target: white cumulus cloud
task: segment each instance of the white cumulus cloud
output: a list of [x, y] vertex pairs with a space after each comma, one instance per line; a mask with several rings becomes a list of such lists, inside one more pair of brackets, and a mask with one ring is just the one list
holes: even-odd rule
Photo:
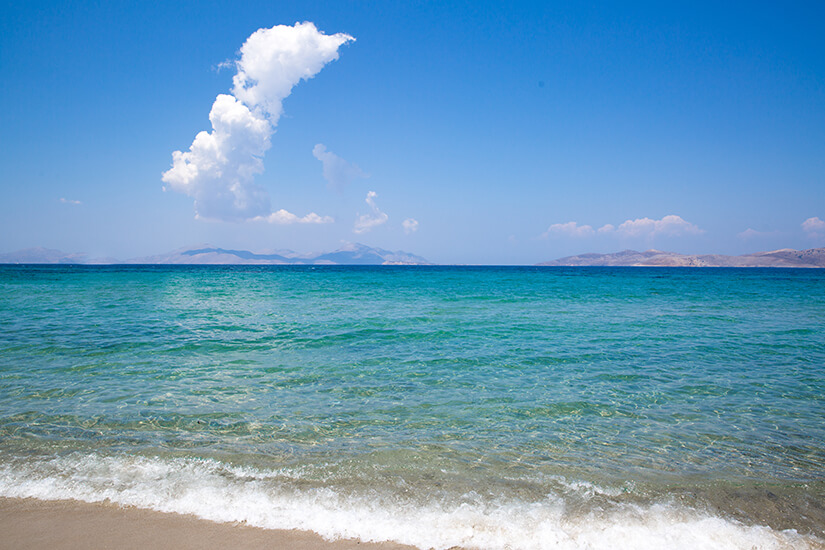
[[272, 224], [285, 225], [298, 223], [301, 224], [319, 224], [334, 223], [334, 218], [327, 216], [321, 216], [313, 212], [302, 217], [300, 217], [283, 209], [278, 210], [266, 216], [261, 216], [254, 218], [254, 221], [264, 221]]
[[64, 198], [60, 198], [59, 201], [60, 202], [64, 204], [79, 205], [83, 204], [80, 200], [76, 200]]
[[263, 155], [270, 146], [270, 137], [275, 129], [268, 121], [258, 117], [232, 95], [221, 94], [216, 98], [209, 116], [213, 128], [212, 132], [201, 131], [196, 137], [188, 152], [173, 151], [173, 167], [163, 174], [163, 181], [167, 184], [165, 188], [185, 194], [195, 199], [195, 210], [199, 218], [239, 221], [270, 214], [270, 200], [267, 191], [253, 181], [254, 176], [263, 171]]
[[619, 225], [615, 232], [621, 236], [634, 237], [652, 237], [661, 235], [670, 236], [679, 236], [691, 234], [697, 235], [704, 232], [700, 228], [676, 215], [668, 215], [659, 220], [651, 219], [646, 217], [633, 220], [628, 220]]
[[405, 234], [409, 234], [413, 233], [418, 230], [419, 223], [416, 219], [412, 218], [408, 218], [403, 221], [402, 224]]
[[325, 145], [319, 143], [315, 145], [312, 152], [314, 157], [323, 163], [323, 175], [331, 188], [341, 191], [354, 179], [368, 177], [357, 165], [348, 162], [330, 151], [327, 150]]
[[608, 223], [595, 230], [591, 225], [580, 225], [574, 221], [552, 224], [541, 236], [546, 238], [552, 235], [581, 238], [597, 235], [614, 235], [620, 237], [644, 237], [651, 238], [657, 236], [678, 236], [705, 233], [702, 229], [676, 215], [668, 215], [658, 220], [645, 217], [632, 220], [626, 220], [617, 227]]
[[[161, 175], [166, 189], [182, 193], [195, 199], [196, 218], [241, 221], [267, 218], [272, 215], [279, 219], [285, 218], [272, 211], [268, 192], [254, 181], [254, 177], [264, 171], [263, 158], [282, 111], [282, 102], [299, 82], [313, 77], [329, 62], [338, 58], [338, 46], [355, 39], [346, 34], [324, 35], [310, 22], [258, 30], [241, 46], [240, 57], [235, 63], [238, 72], [233, 79], [233, 95], [221, 94], [217, 96], [209, 116], [213, 130], [198, 133], [188, 152], [174, 151], [172, 168]], [[302, 218], [289, 214], [299, 220], [314, 216], [324, 219], [314, 214]]]
[[818, 217], [812, 217], [805, 220], [801, 225], [803, 229], [809, 237], [814, 238], [822, 237], [825, 233], [825, 222]]
[[338, 47], [355, 39], [347, 34], [324, 35], [310, 21], [291, 26], [279, 25], [272, 28], [258, 30], [249, 37], [240, 49], [241, 57], [236, 63], [238, 71], [233, 80], [233, 94], [248, 106], [261, 108], [275, 124], [282, 111], [282, 101], [290, 94], [293, 87], [301, 81], [313, 78], [328, 63], [339, 58]]
[[374, 199], [377, 197], [377, 193], [373, 191], [368, 191], [365, 201], [370, 207], [373, 213], [358, 216], [355, 223], [353, 231], [359, 234], [367, 232], [375, 227], [386, 223], [388, 219], [388, 215], [380, 210], [377, 206]]

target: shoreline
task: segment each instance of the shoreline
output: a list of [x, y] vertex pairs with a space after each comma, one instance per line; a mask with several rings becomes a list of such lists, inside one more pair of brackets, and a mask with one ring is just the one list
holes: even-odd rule
[[343, 540], [329, 541], [312, 532], [295, 530], [270, 530], [237, 523], [218, 523], [188, 515], [175, 514], [105, 503], [90, 503], [72, 500], [49, 501], [30, 498], [16, 498], [0, 497], [0, 549], [34, 549], [71, 550], [85, 548], [102, 548], [123, 550], [152, 548], [157, 549], [212, 549], [233, 548], [238, 550], [264, 548], [307, 550], [411, 550], [415, 547], [390, 542], [372, 543], [355, 540]]

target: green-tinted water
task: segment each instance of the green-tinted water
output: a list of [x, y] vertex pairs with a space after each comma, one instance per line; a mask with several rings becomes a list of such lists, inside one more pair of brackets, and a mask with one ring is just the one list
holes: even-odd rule
[[[254, 487], [264, 509], [325, 495], [324, 507], [344, 514], [371, 501], [404, 517], [412, 534], [423, 511], [442, 519], [468, 506], [492, 526], [497, 513], [549, 514], [548, 522], [613, 525], [636, 508], [644, 525], [661, 505], [686, 517], [772, 527], [772, 536], [787, 527], [822, 536], [825, 531], [825, 272], [811, 270], [381, 267], [32, 267], [0, 266], [0, 461], [0, 494], [102, 498], [186, 512], [164, 484], [178, 477], [178, 492], [205, 485], [234, 503]], [[457, 544], [496, 547], [500, 539], [477, 537], [422, 542], [396, 525], [383, 538], [434, 546]], [[283, 519], [282, 524], [330, 534], [382, 539], [370, 531], [345, 531]], [[127, 499], [138, 490], [154, 496]], [[526, 526], [519, 535], [535, 541]]]

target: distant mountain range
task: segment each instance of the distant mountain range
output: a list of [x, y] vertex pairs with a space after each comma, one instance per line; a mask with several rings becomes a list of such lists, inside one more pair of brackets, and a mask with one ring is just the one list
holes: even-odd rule
[[[159, 255], [121, 260], [110, 258], [90, 258], [85, 255], [44, 248], [33, 248], [0, 255], [0, 264], [152, 264], [175, 265], [195, 264], [208, 265], [285, 265], [289, 264], [308, 265], [431, 265], [425, 258], [402, 251], [390, 251], [355, 243], [346, 245], [332, 252], [302, 254], [289, 250], [276, 250], [256, 253], [251, 251], [219, 248], [206, 244], [187, 247]], [[648, 266], [671, 267], [788, 267], [825, 268], [825, 248], [801, 250], [785, 249], [734, 256], [718, 255], [690, 255], [654, 250], [641, 252], [630, 250], [609, 254], [588, 253], [535, 264], [541, 266]]]
[[430, 264], [427, 260], [419, 256], [401, 251], [390, 251], [355, 243], [346, 245], [334, 251], [314, 254], [300, 254], [290, 250], [279, 250], [261, 253], [219, 248], [206, 244], [182, 248], [165, 254], [124, 260], [109, 258], [89, 258], [83, 254], [70, 254], [57, 250], [41, 248], [28, 249], [6, 254], [0, 254], [0, 263], [13, 264], [27, 263], [36, 264], [186, 264], [257, 265], [279, 265], [294, 264], [317, 265], [407, 265]]
[[592, 253], [567, 257], [537, 264], [541, 266], [648, 266], [671, 267], [790, 267], [825, 268], [825, 247], [805, 250], [783, 249], [735, 256], [717, 255], [690, 255], [652, 250], [641, 252], [630, 250], [609, 254], [600, 254]]

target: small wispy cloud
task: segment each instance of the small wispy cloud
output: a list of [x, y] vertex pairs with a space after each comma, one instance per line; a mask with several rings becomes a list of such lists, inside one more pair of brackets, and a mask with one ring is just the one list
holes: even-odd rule
[[79, 200], [76, 200], [64, 198], [60, 198], [59, 201], [60, 203], [74, 205], [80, 205], [83, 203]]
[[231, 64], [238, 70], [233, 79], [232, 93], [218, 95], [208, 116], [213, 130], [198, 132], [188, 152], [174, 151], [172, 168], [162, 174], [165, 188], [194, 198], [196, 218], [236, 222], [269, 217], [281, 218], [271, 207], [267, 190], [254, 182], [254, 177], [264, 171], [263, 159], [283, 110], [282, 103], [300, 81], [311, 79], [328, 63], [339, 58], [338, 47], [355, 39], [347, 34], [324, 35], [310, 21], [289, 26], [282, 25], [257, 30], [241, 46], [239, 59]]
[[553, 224], [542, 234], [542, 237], [546, 238], [552, 235], [559, 235], [578, 238], [591, 236], [596, 233], [591, 225], [583, 225], [579, 226], [577, 222], [571, 221], [570, 222]]
[[323, 175], [329, 186], [337, 191], [341, 191], [355, 179], [369, 177], [357, 164], [350, 163], [328, 150], [324, 144], [319, 143], [315, 145], [312, 152], [313, 156], [321, 162], [323, 166]]
[[404, 230], [405, 234], [409, 234], [413, 233], [417, 231], [419, 226], [419, 222], [413, 218], [407, 218], [402, 222], [402, 226]]
[[779, 233], [775, 231], [760, 231], [749, 228], [737, 234], [737, 237], [744, 240], [760, 239], [761, 238], [772, 237], [778, 235]]
[[617, 227], [611, 224], [605, 224], [596, 230], [590, 225], [580, 225], [575, 221], [553, 224], [541, 235], [545, 238], [552, 236], [563, 236], [577, 238], [584, 238], [596, 235], [613, 235], [626, 238], [652, 238], [658, 236], [673, 236], [696, 235], [704, 233], [704, 230], [676, 215], [667, 215], [660, 219], [640, 218], [624, 221]]
[[809, 238], [821, 238], [825, 237], [825, 221], [824, 221], [818, 217], [811, 217], [802, 222], [801, 226]]
[[358, 234], [364, 233], [371, 230], [375, 227], [386, 223], [388, 219], [388, 215], [380, 210], [375, 203], [375, 198], [377, 197], [377, 193], [373, 191], [368, 191], [365, 201], [372, 210], [372, 214], [359, 215], [356, 220], [353, 231]]

